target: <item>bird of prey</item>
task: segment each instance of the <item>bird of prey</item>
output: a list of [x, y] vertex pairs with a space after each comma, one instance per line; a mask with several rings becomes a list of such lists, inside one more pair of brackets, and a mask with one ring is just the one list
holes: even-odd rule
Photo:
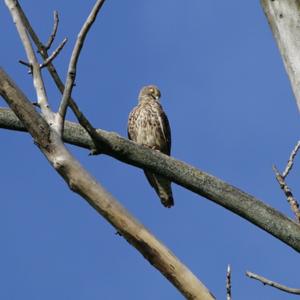
[[[149, 85], [142, 88], [140, 91], [138, 98], [138, 104], [130, 113], [128, 121], [128, 138], [133, 141], [149, 148], [157, 150], [167, 155], [170, 155], [171, 147], [171, 132], [168, 119], [160, 103], [160, 98], [161, 94], [158, 88], [153, 85]], [[156, 192], [164, 206], [169, 208], [174, 205], [171, 186], [171, 182], [165, 178], [145, 170], [144, 172], [149, 182]]]

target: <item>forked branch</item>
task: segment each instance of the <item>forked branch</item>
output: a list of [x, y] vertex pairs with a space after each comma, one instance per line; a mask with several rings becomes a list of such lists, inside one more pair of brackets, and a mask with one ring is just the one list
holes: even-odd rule
[[278, 182], [280, 187], [283, 191], [291, 208], [291, 209], [295, 216], [298, 223], [300, 223], [300, 214], [299, 205], [291, 190], [287, 184], [286, 182], [286, 178], [291, 170], [293, 166], [294, 162], [294, 160], [300, 147], [300, 142], [299, 140], [291, 153], [288, 161], [284, 171], [282, 174], [281, 174], [274, 164], [273, 169], [273, 170], [275, 174], [277, 182]]

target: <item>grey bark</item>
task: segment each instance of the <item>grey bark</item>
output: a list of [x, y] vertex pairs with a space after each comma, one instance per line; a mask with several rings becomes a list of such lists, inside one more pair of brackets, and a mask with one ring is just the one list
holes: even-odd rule
[[[196, 168], [176, 159], [138, 145], [114, 133], [98, 129], [97, 132], [103, 145], [102, 149], [104, 153], [126, 163], [157, 173], [198, 194], [207, 198], [233, 212], [268, 232], [300, 253], [300, 226], [296, 223], [271, 207], [265, 204], [261, 201], [233, 186], [211, 175], [197, 169]], [[89, 136], [80, 125], [70, 122], [66, 122], [63, 139], [68, 143], [89, 149], [95, 146]], [[6, 109], [0, 109], [0, 127], [17, 130], [24, 130], [24, 127], [12, 112]]]

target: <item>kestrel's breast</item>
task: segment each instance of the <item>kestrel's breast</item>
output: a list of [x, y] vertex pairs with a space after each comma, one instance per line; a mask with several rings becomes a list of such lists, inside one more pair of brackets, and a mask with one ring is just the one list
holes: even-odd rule
[[128, 130], [129, 136], [131, 139], [139, 144], [142, 144], [151, 148], [159, 150], [165, 152], [166, 145], [166, 141], [163, 133], [162, 122], [160, 119], [159, 109], [160, 107], [154, 103], [151, 105], [149, 104], [139, 105], [133, 110], [129, 118]]

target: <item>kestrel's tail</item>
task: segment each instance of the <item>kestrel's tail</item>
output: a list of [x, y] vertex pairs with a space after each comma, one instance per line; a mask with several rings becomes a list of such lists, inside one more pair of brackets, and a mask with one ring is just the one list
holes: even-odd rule
[[151, 185], [155, 190], [160, 199], [162, 204], [166, 207], [168, 208], [173, 207], [174, 203], [171, 186], [171, 182], [163, 177], [145, 171], [145, 174], [148, 180]]

